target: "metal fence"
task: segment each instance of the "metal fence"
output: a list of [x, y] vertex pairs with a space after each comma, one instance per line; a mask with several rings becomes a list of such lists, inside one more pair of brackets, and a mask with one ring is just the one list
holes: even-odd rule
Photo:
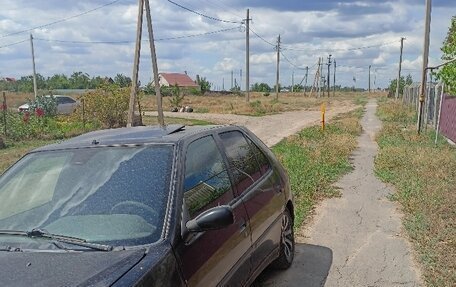
[[[429, 126], [433, 126], [436, 130], [438, 123], [440, 107], [440, 103], [443, 96], [444, 88], [444, 83], [433, 83], [427, 85], [424, 112], [422, 120], [422, 123], [425, 129]], [[404, 88], [404, 92], [402, 100], [406, 104], [415, 108], [418, 113], [419, 108], [420, 84], [412, 84]]]
[[[437, 133], [439, 132], [447, 138], [456, 143], [456, 97], [444, 94], [444, 83], [433, 83], [427, 85], [427, 89], [426, 94], [422, 126], [426, 129], [429, 127], [433, 127]], [[414, 108], [418, 112], [419, 106], [420, 84], [412, 84], [404, 88], [404, 92], [402, 100], [406, 104]]]

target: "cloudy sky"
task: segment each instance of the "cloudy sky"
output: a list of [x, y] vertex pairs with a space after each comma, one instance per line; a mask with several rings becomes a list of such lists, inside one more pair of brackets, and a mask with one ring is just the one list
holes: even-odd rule
[[[384, 88], [392, 78], [396, 77], [399, 55], [400, 37], [407, 37], [404, 46], [404, 73], [410, 73], [415, 81], [419, 79], [423, 40], [425, 0], [365, 0], [361, 1], [345, 0], [172, 0], [177, 4], [218, 20], [210, 19], [183, 9], [166, 0], [150, 0], [160, 72], [186, 72], [194, 78], [196, 74], [204, 76], [217, 87], [221, 88], [224, 82], [226, 90], [231, 87], [231, 72], [244, 89], [245, 73], [245, 29], [241, 23], [246, 17], [246, 9], [250, 7], [251, 24], [251, 83], [259, 82], [274, 83], [276, 54], [273, 46], [280, 33], [282, 41], [281, 84], [290, 86], [293, 70], [297, 84], [302, 81], [305, 73], [303, 67], [310, 67], [309, 82], [313, 81], [318, 57], [327, 58], [330, 53], [337, 62], [337, 81], [344, 86], [353, 86], [355, 77], [357, 87], [368, 87], [368, 66], [372, 64], [372, 85]], [[92, 75], [113, 76], [118, 73], [131, 76], [132, 70], [137, 13], [137, 0], [86, 0], [72, 1], [50, 0], [1, 0], [0, 17], [0, 77], [18, 77], [31, 74], [32, 70], [29, 33], [33, 33], [34, 39], [37, 71], [45, 76], [61, 73], [70, 74], [75, 71], [83, 71]], [[440, 48], [448, 30], [451, 18], [456, 12], [455, 0], [433, 0], [430, 65], [439, 64], [441, 55]], [[144, 41], [141, 56], [140, 77], [142, 84], [151, 80], [151, 58], [147, 41]], [[147, 40], [147, 29], [144, 25], [143, 38]]]

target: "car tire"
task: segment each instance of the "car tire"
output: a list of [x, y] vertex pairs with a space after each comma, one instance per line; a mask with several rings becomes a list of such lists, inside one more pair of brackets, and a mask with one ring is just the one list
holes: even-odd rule
[[293, 226], [293, 219], [288, 209], [285, 210], [282, 216], [281, 233], [280, 252], [279, 256], [276, 260], [272, 262], [271, 266], [276, 269], [288, 269], [291, 265], [293, 261], [294, 257], [295, 244]]

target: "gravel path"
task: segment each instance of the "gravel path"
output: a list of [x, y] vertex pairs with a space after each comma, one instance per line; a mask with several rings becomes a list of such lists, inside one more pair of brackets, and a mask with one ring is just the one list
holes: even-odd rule
[[378, 148], [374, 138], [375, 134], [381, 127], [381, 123], [375, 114], [377, 105], [374, 101], [370, 101], [367, 106], [367, 110], [362, 122], [364, 132], [359, 139], [359, 147], [353, 156], [354, 171], [342, 178], [336, 185], [341, 188], [342, 197], [325, 200], [316, 210], [313, 222], [302, 230], [297, 244], [295, 261], [290, 269], [284, 272], [265, 272], [259, 281], [262, 286], [373, 286], [422, 286], [420, 279], [420, 272], [413, 262], [411, 247], [403, 234], [401, 223], [401, 215], [396, 204], [387, 199], [388, 194], [394, 191], [377, 179], [374, 173], [374, 161]]
[[[229, 124], [245, 126], [257, 135], [266, 145], [271, 146], [276, 144], [284, 138], [296, 133], [306, 127], [318, 124], [321, 120], [321, 111], [292, 111], [278, 114], [259, 117], [227, 114], [193, 113], [177, 113], [165, 112], [165, 117], [170, 117], [194, 119], [204, 120], [219, 124]], [[327, 108], [326, 117], [328, 121], [333, 117], [341, 113], [347, 112], [356, 108], [358, 106], [344, 102], [336, 102]], [[149, 116], [156, 116], [157, 112], [145, 112]]]

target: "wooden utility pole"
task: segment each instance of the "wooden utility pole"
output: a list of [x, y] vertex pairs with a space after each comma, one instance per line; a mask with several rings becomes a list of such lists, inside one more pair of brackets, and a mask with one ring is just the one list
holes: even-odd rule
[[314, 91], [315, 88], [316, 90], [319, 85], [320, 77], [320, 64], [321, 58], [319, 58], [318, 61], [318, 65], [314, 79], [314, 81], [310, 92], [310, 96], [312, 96]]
[[371, 90], [371, 65], [369, 65], [369, 69], [368, 80], [369, 81], [368, 86], [368, 90], [370, 94]]
[[279, 88], [280, 68], [280, 51], [281, 47], [280, 46], [281, 44], [280, 33], [277, 40], [277, 47], [276, 45], [277, 55], [277, 59], [276, 76], [276, 99], [278, 99], [280, 88]]
[[401, 73], [401, 69], [403, 53], [403, 41], [406, 39], [403, 37], [401, 37], [400, 55], [399, 66], [398, 73], [397, 84], [395, 98], [398, 99], [399, 97], [400, 85]]
[[336, 72], [337, 64], [336, 66], [336, 61], [334, 58], [334, 71], [333, 86], [333, 97], [335, 97], [336, 87]]
[[305, 82], [304, 89], [304, 96], [306, 96], [306, 91], [307, 87], [308, 77], [309, 68], [310, 67], [306, 66]]
[[423, 59], [422, 74], [421, 81], [421, 85], [419, 103], [419, 112], [417, 126], [417, 131], [420, 135], [424, 108], [424, 106], [426, 87], [427, 70], [429, 53], [430, 38], [430, 34], [431, 12], [432, 0], [426, 0], [426, 6], [425, 27], [424, 36]]
[[234, 74], [232, 69], [231, 71], [231, 90], [233, 90], [234, 84]]
[[294, 93], [294, 69], [292, 72], [292, 80], [291, 78], [292, 83], [291, 88], [291, 92]]
[[327, 67], [328, 65], [327, 83], [327, 95], [329, 98], [330, 94], [330, 68], [332, 63], [331, 60], [332, 55], [330, 54], [328, 58], [328, 62]]
[[34, 94], [35, 100], [37, 97], [37, 84], [36, 73], [35, 60], [34, 47], [33, 40], [33, 36], [34, 35], [30, 34], [30, 38], [31, 48], [32, 55], [33, 73], [33, 80]]
[[249, 102], [250, 94], [250, 49], [249, 32], [250, 30], [249, 25], [250, 19], [251, 21], [249, 14], [249, 9], [247, 9], [246, 26], [246, 88], [245, 86], [246, 94], [246, 102]]
[[144, 0], [138, 0], [138, 11], [137, 26], [136, 41], [134, 61], [133, 68], [132, 82], [130, 98], [129, 103], [129, 108], [127, 122], [127, 127], [131, 127], [133, 126], [135, 106], [136, 102], [137, 95], [138, 81], [139, 67], [141, 44], [142, 38], [142, 34], [143, 14]]
[[160, 92], [159, 74], [157, 60], [153, 31], [151, 14], [149, 0], [145, 0], [146, 15], [148, 27], [149, 37], [150, 50], [151, 50], [152, 65], [154, 76], [155, 89], [157, 100], [158, 123], [162, 127], [164, 127], [164, 119], [162, 99], [161, 90]]

